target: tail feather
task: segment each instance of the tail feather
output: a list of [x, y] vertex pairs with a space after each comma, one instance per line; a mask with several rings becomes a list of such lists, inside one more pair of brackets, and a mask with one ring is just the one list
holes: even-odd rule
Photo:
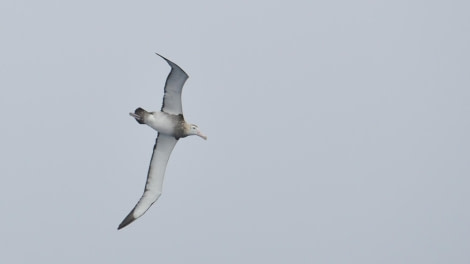
[[150, 114], [145, 110], [139, 107], [140, 108], [137, 108], [134, 112], [134, 114], [138, 115], [141, 118], [139, 119], [136, 118], [136, 121], [140, 124], [145, 124], [145, 119], [146, 115]]

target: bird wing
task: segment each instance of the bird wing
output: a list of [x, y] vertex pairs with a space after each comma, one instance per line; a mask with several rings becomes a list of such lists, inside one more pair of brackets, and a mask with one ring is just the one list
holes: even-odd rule
[[144, 214], [150, 207], [160, 196], [162, 192], [162, 188], [165, 171], [170, 155], [178, 140], [175, 137], [162, 134], [159, 134], [154, 145], [153, 152], [151, 159], [146, 183], [144, 193], [134, 208], [119, 225], [118, 229], [125, 227]]
[[189, 77], [179, 66], [157, 53], [156, 54], [165, 60], [172, 68], [166, 80], [164, 91], [164, 96], [163, 103], [161, 111], [163, 111], [167, 113], [176, 115], [183, 114], [181, 98], [182, 91], [184, 84]]

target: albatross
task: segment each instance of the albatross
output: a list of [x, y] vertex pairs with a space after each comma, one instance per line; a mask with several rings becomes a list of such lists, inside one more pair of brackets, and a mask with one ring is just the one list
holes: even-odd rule
[[133, 113], [129, 113], [138, 123], [147, 125], [158, 132], [151, 159], [146, 182], [144, 192], [140, 199], [133, 209], [124, 219], [118, 227], [118, 230], [123, 228], [142, 216], [160, 196], [162, 192], [162, 186], [166, 167], [171, 153], [179, 139], [192, 135], [196, 135], [206, 140], [207, 138], [199, 129], [197, 125], [186, 122], [183, 115], [181, 99], [182, 88], [189, 76], [176, 64], [161, 55], [156, 53], [170, 65], [171, 70], [166, 80], [164, 91], [163, 103], [161, 111], [149, 112], [139, 107]]

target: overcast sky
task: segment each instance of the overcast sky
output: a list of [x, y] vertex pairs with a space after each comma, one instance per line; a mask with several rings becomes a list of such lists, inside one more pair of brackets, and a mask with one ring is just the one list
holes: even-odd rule
[[[375, 263], [470, 263], [470, 136], [470, 3], [466, 1], [230, 1], [49, 1], [8, 0], [0, 2], [0, 116], [2, 121], [0, 143], [0, 263], [237, 263]], [[190, 75], [183, 92], [183, 105], [186, 121], [198, 124], [209, 140], [191, 137], [180, 140], [173, 152], [166, 171], [163, 195], [144, 216], [119, 232], [116, 228], [142, 195], [156, 131], [136, 123], [127, 113], [138, 107], [160, 110], [164, 83], [170, 67], [153, 52], [158, 52], [181, 66]]]

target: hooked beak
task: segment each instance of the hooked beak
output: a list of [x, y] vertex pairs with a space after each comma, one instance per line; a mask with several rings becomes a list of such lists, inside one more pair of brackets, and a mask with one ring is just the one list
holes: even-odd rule
[[205, 140], [207, 140], [207, 136], [206, 136], [199, 131], [197, 134], [197, 135]]

